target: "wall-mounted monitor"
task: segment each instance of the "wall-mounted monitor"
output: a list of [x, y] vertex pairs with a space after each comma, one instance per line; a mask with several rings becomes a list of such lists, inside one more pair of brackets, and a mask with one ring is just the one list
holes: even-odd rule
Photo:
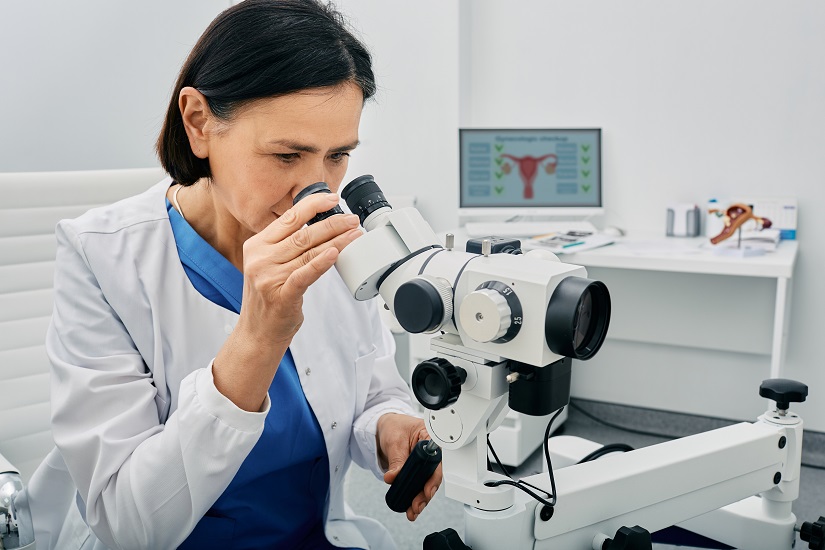
[[459, 213], [461, 217], [513, 216], [584, 217], [603, 213], [602, 194], [601, 129], [485, 129], [465, 128], [459, 130], [460, 158]]

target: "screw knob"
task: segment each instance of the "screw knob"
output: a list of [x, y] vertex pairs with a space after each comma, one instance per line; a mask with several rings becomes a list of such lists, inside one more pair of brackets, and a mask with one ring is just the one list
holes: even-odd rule
[[788, 379], [782, 379], [777, 378], [764, 380], [760, 386], [759, 396], [776, 401], [778, 410], [787, 410], [792, 402], [797, 403], [804, 402], [808, 394], [808, 387], [803, 383]]
[[804, 541], [809, 543], [809, 549], [814, 550], [825, 550], [825, 517], [820, 516], [818, 521], [814, 522], [807, 522], [803, 523], [800, 532], [800, 538]]
[[418, 401], [425, 407], [431, 410], [439, 410], [455, 402], [460, 394], [462, 385], [466, 379], [466, 370], [455, 366], [445, 359], [436, 357], [419, 363], [414, 370], [411, 380], [412, 389]]

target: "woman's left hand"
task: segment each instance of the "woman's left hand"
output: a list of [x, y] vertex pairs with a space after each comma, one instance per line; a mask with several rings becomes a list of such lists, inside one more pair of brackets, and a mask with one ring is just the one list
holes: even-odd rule
[[[416, 444], [420, 441], [431, 439], [421, 419], [403, 414], [391, 413], [386, 413], [378, 420], [376, 437], [378, 446], [379, 462], [389, 470], [384, 475], [384, 480], [388, 485], [393, 482]], [[411, 506], [407, 509], [406, 514], [409, 521], [415, 521], [435, 494], [442, 481], [442, 467], [440, 463], [431, 477], [425, 484], [423, 491], [414, 497]]]

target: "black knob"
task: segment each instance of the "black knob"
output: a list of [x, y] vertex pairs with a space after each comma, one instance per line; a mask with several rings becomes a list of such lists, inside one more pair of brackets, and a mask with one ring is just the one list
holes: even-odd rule
[[783, 410], [787, 410], [792, 402], [797, 403], [804, 402], [808, 394], [808, 388], [805, 384], [789, 379], [779, 379], [777, 378], [764, 380], [760, 386], [759, 394], [763, 397], [777, 402], [777, 409]]
[[414, 370], [411, 381], [413, 391], [418, 401], [425, 407], [432, 410], [439, 410], [458, 400], [461, 386], [466, 379], [466, 371], [453, 365], [444, 358], [434, 358], [419, 363]]
[[809, 543], [808, 548], [812, 550], [825, 550], [825, 517], [820, 516], [818, 521], [814, 522], [807, 522], [803, 523], [800, 532], [800, 538], [804, 541]]
[[432, 533], [425, 538], [423, 542], [423, 550], [471, 550], [470, 547], [462, 542], [457, 532], [451, 527], [440, 532]]
[[431, 331], [440, 325], [444, 317], [444, 307], [441, 296], [433, 284], [426, 280], [417, 278], [410, 280], [399, 286], [394, 298], [393, 307], [394, 313], [401, 326], [410, 333], [419, 333]]
[[651, 534], [646, 530], [639, 526], [630, 527], [621, 527], [617, 532], [614, 538], [603, 545], [603, 550], [652, 550], [652, 541]]

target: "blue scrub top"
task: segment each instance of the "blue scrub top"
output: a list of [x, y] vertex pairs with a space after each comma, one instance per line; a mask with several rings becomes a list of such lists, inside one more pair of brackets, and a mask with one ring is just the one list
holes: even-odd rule
[[[324, 518], [329, 487], [329, 463], [322, 431], [303, 392], [292, 355], [288, 350], [281, 362], [268, 392], [271, 400], [271, 407], [266, 419], [263, 433], [230, 484], [179, 548], [183, 550], [213, 548], [240, 550], [272, 548], [297, 549], [334, 549], [324, 535]], [[244, 277], [240, 271], [195, 232], [167, 200], [167, 209], [183, 268], [193, 285], [204, 297], [236, 313], [240, 311]]]

